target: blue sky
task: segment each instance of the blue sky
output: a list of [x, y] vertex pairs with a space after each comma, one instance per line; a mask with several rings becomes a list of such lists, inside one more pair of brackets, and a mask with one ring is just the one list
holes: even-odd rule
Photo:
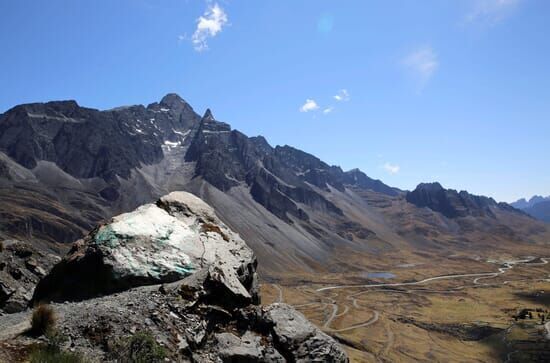
[[250, 135], [264, 134], [271, 144], [290, 144], [346, 169], [359, 168], [393, 186], [411, 190], [418, 182], [438, 180], [445, 186], [495, 197], [506, 202], [535, 194], [550, 195], [550, 40], [550, 2], [543, 0], [370, 1], [196, 0], [17, 0], [0, 0], [0, 113], [19, 103], [75, 98], [81, 105], [103, 109], [129, 104], [147, 104], [160, 99], [167, 92], [177, 92], [201, 114], [209, 106], [217, 118]]

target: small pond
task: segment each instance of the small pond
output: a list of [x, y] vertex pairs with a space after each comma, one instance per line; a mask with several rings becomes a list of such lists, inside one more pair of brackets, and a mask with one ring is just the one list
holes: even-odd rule
[[363, 276], [367, 278], [372, 278], [389, 279], [394, 278], [396, 275], [392, 273], [388, 272], [365, 272], [364, 271]]

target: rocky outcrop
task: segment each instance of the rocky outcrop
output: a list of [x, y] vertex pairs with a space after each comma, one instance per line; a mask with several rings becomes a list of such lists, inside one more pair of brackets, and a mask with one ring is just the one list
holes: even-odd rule
[[383, 183], [382, 181], [368, 177], [365, 173], [360, 170], [356, 168], [346, 172], [344, 178], [346, 185], [352, 185], [364, 190], [370, 190], [390, 196], [397, 196], [404, 192], [397, 188], [391, 187]]
[[[103, 362], [115, 362], [116, 344], [138, 332], [149, 333], [167, 352], [169, 361], [182, 362], [271, 362], [275, 363], [294, 362], [326, 362], [343, 363], [349, 361], [342, 348], [331, 338], [312, 325], [302, 314], [285, 304], [276, 304], [261, 306], [251, 304], [238, 307], [226, 304], [229, 299], [220, 297], [218, 289], [210, 289], [193, 279], [193, 275], [181, 281], [169, 284], [140, 287], [120, 293], [78, 302], [54, 303], [50, 305], [58, 316], [57, 329], [67, 339], [62, 349], [75, 351], [90, 359]], [[0, 316], [0, 326], [24, 327], [29, 318], [29, 312]], [[11, 346], [23, 346], [36, 342], [26, 340], [23, 334], [8, 341]], [[196, 289], [194, 294], [190, 294], [190, 289]]]
[[282, 353], [288, 361], [299, 362], [340, 362], [346, 360], [346, 356], [342, 351], [338, 344], [325, 334], [308, 322], [306, 318], [291, 307], [285, 304], [273, 304], [268, 307], [265, 310], [263, 319], [272, 326], [273, 333], [272, 333], [276, 346], [280, 347]]
[[[130, 213], [120, 215], [96, 229], [74, 247], [36, 287], [34, 301], [65, 301], [51, 304], [58, 317], [58, 330], [69, 339], [67, 345], [88, 357], [108, 362], [114, 359], [117, 341], [138, 332], [148, 332], [167, 349], [169, 361], [219, 362], [349, 362], [345, 352], [332, 338], [323, 333], [292, 307], [284, 304], [259, 305], [258, 285], [255, 256], [240, 237], [220, 221], [211, 207], [195, 196], [184, 192], [174, 192], [158, 200], [156, 204], [145, 205]], [[5, 318], [13, 326], [24, 326], [27, 312]]]
[[219, 283], [231, 290], [234, 295], [246, 300], [256, 300], [254, 288], [256, 260], [252, 251], [239, 236], [224, 225], [209, 206], [192, 194], [183, 192], [174, 192], [163, 197], [155, 204], [147, 204], [132, 212], [114, 217], [110, 222], [95, 229], [86, 237], [75, 244], [69, 253], [37, 286], [34, 295], [34, 301], [54, 301], [78, 300], [125, 290], [133, 287], [177, 281], [206, 267], [212, 284]]
[[458, 192], [452, 189], [446, 189], [437, 183], [425, 183], [419, 184], [415, 190], [407, 193], [406, 200], [418, 207], [427, 207], [434, 211], [438, 212], [449, 218], [465, 217], [469, 216], [478, 217], [495, 217], [493, 209], [505, 210], [519, 213], [519, 211], [503, 203], [497, 203], [494, 199], [482, 196], [472, 195], [465, 191]]
[[0, 240], [0, 312], [11, 313], [22, 311], [26, 309], [32, 297], [32, 291], [39, 280], [45, 276], [48, 271], [58, 259], [52, 255], [45, 255], [37, 251], [32, 245], [27, 242], [15, 240]]
[[102, 111], [81, 107], [74, 101], [61, 101], [29, 104], [17, 106], [0, 116], [0, 150], [25, 167], [32, 169], [42, 160], [55, 162], [62, 170], [77, 178], [86, 178], [99, 177], [116, 184], [116, 175], [125, 178], [129, 177], [131, 170], [143, 164], [149, 164], [160, 161], [163, 156], [162, 146], [166, 140], [176, 140], [178, 136], [177, 132], [192, 127], [199, 120], [190, 106], [177, 95], [169, 94], [158, 103], [151, 104], [146, 108], [142, 106], [122, 107], [114, 110]]

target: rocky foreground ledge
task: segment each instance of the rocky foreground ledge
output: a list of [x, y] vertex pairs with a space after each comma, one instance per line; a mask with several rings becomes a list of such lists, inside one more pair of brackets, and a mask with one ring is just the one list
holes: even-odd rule
[[[67, 339], [65, 347], [99, 361], [112, 361], [110, 351], [112, 341], [141, 332], [148, 332], [167, 350], [170, 361], [214, 362], [348, 362], [347, 356], [337, 343], [310, 323], [302, 314], [285, 304], [259, 305], [258, 281], [255, 256], [243, 240], [220, 221], [211, 207], [190, 193], [174, 192], [162, 198], [155, 204], [144, 205], [133, 212], [114, 217], [110, 222], [95, 229], [85, 238], [77, 242], [67, 256], [52, 269], [36, 286], [33, 302], [50, 302], [58, 317], [58, 329]], [[9, 328], [0, 333], [0, 346], [15, 346], [29, 343], [25, 335], [19, 335], [25, 328], [31, 311], [0, 316], [0, 326]]]

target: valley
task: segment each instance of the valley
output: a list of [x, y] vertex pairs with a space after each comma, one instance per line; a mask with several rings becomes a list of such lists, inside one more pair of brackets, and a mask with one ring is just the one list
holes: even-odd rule
[[[426, 263], [388, 264], [385, 268], [397, 277], [389, 279], [364, 279], [362, 284], [356, 275], [333, 276], [325, 283], [315, 279], [310, 283], [304, 275], [302, 284], [265, 283], [262, 288], [265, 302], [278, 301], [282, 292], [283, 300], [302, 312], [312, 321], [344, 345], [353, 361], [361, 362], [430, 361], [527, 362], [546, 357], [550, 344], [546, 329], [550, 325], [546, 322], [550, 308], [550, 266], [548, 257], [532, 257], [492, 256], [484, 260], [477, 256], [456, 256], [452, 258], [438, 258]], [[526, 319], [513, 318], [523, 311]]]

